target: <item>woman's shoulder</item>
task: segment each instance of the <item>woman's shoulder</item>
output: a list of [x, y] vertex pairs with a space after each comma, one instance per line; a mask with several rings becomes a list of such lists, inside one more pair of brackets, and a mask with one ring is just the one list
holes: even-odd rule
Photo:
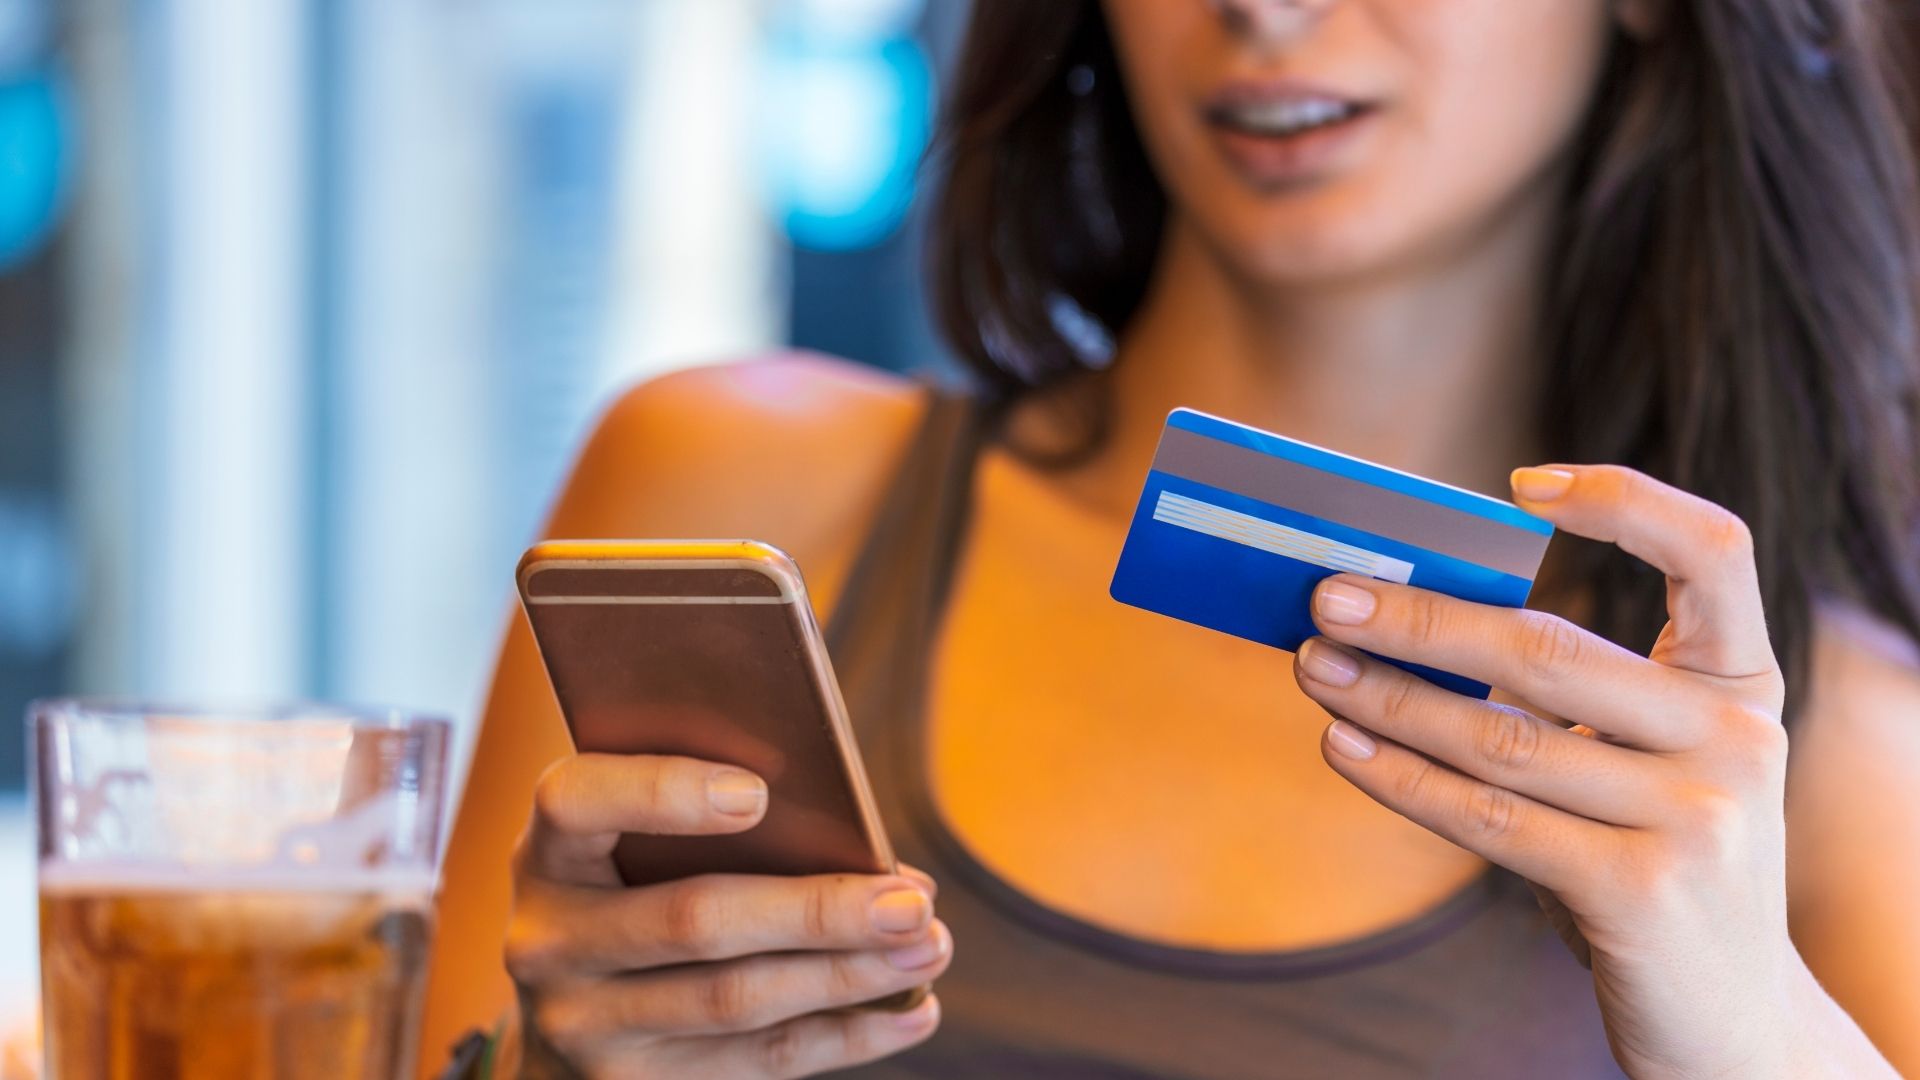
[[663, 411], [687, 422], [774, 424], [779, 430], [814, 429], [849, 422], [903, 421], [917, 415], [926, 396], [924, 385], [907, 377], [865, 364], [806, 350], [789, 350], [727, 362], [686, 367], [636, 383], [619, 396], [608, 411], [608, 420], [660, 419]]
[[1920, 649], [1911, 635], [1856, 604], [1827, 602], [1817, 611], [1808, 698], [1792, 732], [1786, 784], [1788, 911], [1794, 940], [1819, 983], [1876, 1039], [1892, 1038], [1881, 1047], [1896, 1060], [1915, 1060], [1920, 1044], [1901, 1037], [1920, 1002], [1910, 975], [1920, 961], [1920, 925], [1912, 917], [1920, 892], [1920, 768]]
[[1920, 844], [1920, 641], [1858, 604], [1830, 599], [1820, 602], [1816, 613], [1807, 698], [1792, 733], [1788, 772], [1788, 814], [1803, 836], [1819, 842], [1799, 845], [1790, 868], [1806, 894], [1832, 883], [1845, 887], [1854, 880], [1831, 864], [1871, 857], [1896, 833], [1912, 844]]
[[[1869, 758], [1901, 769], [1904, 783], [1920, 792], [1920, 761], [1920, 642], [1885, 618], [1856, 603], [1829, 597], [1817, 602], [1804, 707], [1793, 731], [1794, 757], [1823, 773], [1846, 774]], [[1837, 758], [1847, 760], [1846, 768], [1832, 768]]]
[[1807, 696], [1803, 729], [1821, 726], [1836, 729], [1888, 723], [1890, 733], [1920, 753], [1920, 641], [1887, 619], [1858, 603], [1829, 597], [1816, 604]]
[[548, 535], [573, 537], [734, 536], [765, 540], [787, 549], [806, 568], [817, 598], [837, 584], [929, 403], [926, 387], [899, 375], [815, 353], [792, 352], [681, 370], [636, 384], [611, 402], [588, 437], [550, 519]]
[[1816, 666], [1845, 669], [1863, 665], [1896, 678], [1903, 674], [1920, 679], [1920, 642], [1884, 617], [1857, 603], [1827, 597], [1816, 605], [1814, 656]]

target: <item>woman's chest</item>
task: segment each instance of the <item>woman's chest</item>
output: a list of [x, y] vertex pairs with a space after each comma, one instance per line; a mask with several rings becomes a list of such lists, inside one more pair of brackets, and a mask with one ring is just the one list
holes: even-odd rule
[[951, 831], [991, 870], [1038, 901], [1101, 925], [1153, 940], [1214, 949], [1272, 950], [1343, 940], [1409, 919], [1463, 888], [1485, 864], [1372, 803], [1323, 764], [1318, 742], [1328, 717], [1296, 689], [1288, 655], [1117, 604], [1105, 594], [1119, 535], [1109, 524], [1057, 505], [1030, 505], [1037, 495], [988, 465], [982, 472], [975, 519], [932, 660], [924, 744], [932, 799]]

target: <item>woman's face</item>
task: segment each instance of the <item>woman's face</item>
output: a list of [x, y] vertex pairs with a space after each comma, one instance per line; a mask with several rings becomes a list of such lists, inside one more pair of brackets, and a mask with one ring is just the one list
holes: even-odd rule
[[1176, 214], [1239, 273], [1260, 283], [1303, 284], [1374, 275], [1447, 255], [1544, 189], [1578, 125], [1594, 89], [1610, 35], [1612, 5], [1606, 0], [1103, 0], [1138, 127]]

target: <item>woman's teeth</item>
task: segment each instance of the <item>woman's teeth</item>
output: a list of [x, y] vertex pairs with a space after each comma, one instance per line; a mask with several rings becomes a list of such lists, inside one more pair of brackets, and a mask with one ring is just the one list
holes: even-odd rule
[[1359, 112], [1358, 106], [1337, 99], [1293, 99], [1233, 106], [1220, 110], [1220, 119], [1230, 126], [1256, 135], [1281, 137], [1344, 121]]

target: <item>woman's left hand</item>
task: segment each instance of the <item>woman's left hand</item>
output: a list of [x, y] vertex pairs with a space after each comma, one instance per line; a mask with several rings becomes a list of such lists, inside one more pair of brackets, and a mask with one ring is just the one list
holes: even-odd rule
[[[1550, 614], [1481, 605], [1406, 586], [1344, 574], [1327, 579], [1314, 594], [1314, 617], [1322, 634], [1299, 652], [1295, 669], [1303, 690], [1337, 717], [1323, 737], [1323, 752], [1334, 769], [1379, 802], [1455, 843], [1528, 878], [1582, 961], [1589, 962], [1614, 1055], [1635, 1077], [1758, 1075], [1789, 1071], [1800, 1047], [1792, 1024], [1816, 986], [1788, 937], [1785, 880], [1783, 681], [1768, 639], [1749, 533], [1738, 516], [1624, 467], [1557, 467], [1517, 471], [1513, 484], [1523, 506], [1573, 533], [1615, 544], [1666, 574], [1668, 622], [1649, 657], [1640, 656]], [[1360, 653], [1360, 649], [1453, 672], [1497, 686], [1577, 726], [1568, 728], [1521, 710], [1457, 695]]]

